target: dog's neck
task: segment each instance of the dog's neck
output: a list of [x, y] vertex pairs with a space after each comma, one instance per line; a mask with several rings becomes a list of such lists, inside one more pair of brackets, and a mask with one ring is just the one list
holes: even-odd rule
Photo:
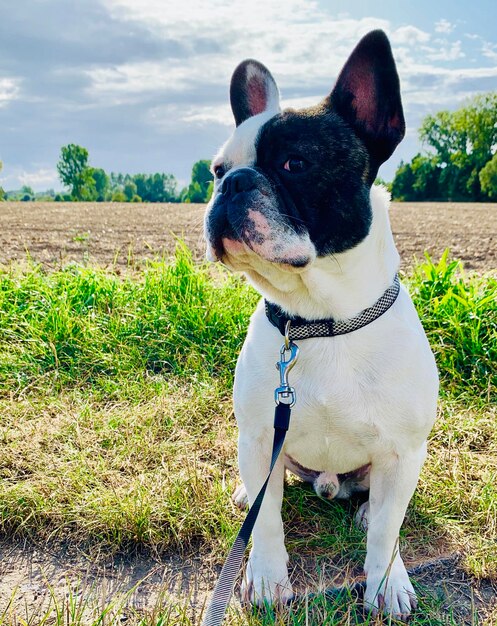
[[310, 268], [298, 273], [290, 273], [265, 267], [260, 270], [246, 270], [247, 277], [265, 298], [281, 306], [288, 314], [310, 319], [333, 318], [339, 320], [347, 319], [372, 306], [391, 284], [399, 265], [399, 256], [394, 243], [388, 216], [389, 197], [385, 189], [374, 185], [370, 193], [373, 216], [370, 232], [362, 242], [351, 250], [331, 256], [316, 259]]

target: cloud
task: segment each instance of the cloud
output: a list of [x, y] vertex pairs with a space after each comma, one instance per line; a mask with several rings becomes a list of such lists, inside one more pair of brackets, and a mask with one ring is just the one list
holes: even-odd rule
[[45, 190], [49, 188], [60, 189], [61, 185], [56, 172], [55, 168], [47, 167], [40, 167], [29, 171], [20, 167], [12, 166], [7, 162], [4, 166], [2, 173], [3, 175], [0, 179], [0, 185], [7, 190], [18, 189], [22, 186], [26, 185], [38, 190]]
[[[359, 13], [334, 11], [334, 3], [312, 0], [226, 0], [167, 2], [163, 0], [88, 0], [71, 3], [64, 0], [26, 0], [12, 4], [2, 17], [0, 96], [2, 115], [0, 142], [5, 169], [11, 189], [29, 180], [32, 187], [58, 184], [48, 176], [56, 162], [62, 145], [75, 142], [89, 148], [91, 165], [113, 171], [171, 171], [179, 178], [188, 179], [193, 161], [213, 154], [228, 135], [233, 124], [228, 95], [231, 73], [242, 58], [256, 57], [268, 66], [278, 81], [285, 106], [309, 106], [328, 94], [345, 60], [361, 36], [374, 28], [382, 28], [390, 36], [401, 79], [410, 128], [418, 127], [420, 116], [443, 107], [455, 108], [467, 95], [493, 87], [496, 47], [478, 35], [460, 36], [461, 42], [453, 37], [454, 24], [443, 18], [430, 27], [427, 19], [406, 24], [404, 12], [390, 12], [388, 19]], [[481, 32], [467, 21], [467, 31]]]
[[13, 100], [19, 97], [21, 80], [19, 78], [5, 77], [0, 79], [0, 108], [6, 106]]
[[462, 49], [462, 44], [460, 40], [451, 43], [446, 40], [437, 40], [438, 46], [437, 48], [431, 47], [426, 49], [426, 57], [432, 61], [454, 61], [462, 58], [466, 56]]
[[60, 187], [60, 182], [56, 170], [51, 168], [42, 168], [31, 172], [22, 171], [17, 176], [22, 185], [25, 185], [37, 188], [44, 188], [42, 189]]
[[482, 55], [487, 58], [494, 62], [497, 62], [497, 44], [494, 44], [487, 41], [483, 41], [482, 44]]
[[316, 3], [300, 0], [288, 0], [282, 14], [281, 3], [271, 0], [248, 2], [243, 1], [207, 3], [195, 0], [189, 2], [188, 20], [185, 19], [185, 9], [181, 3], [165, 6], [163, 2], [148, 0], [138, 3], [131, 0], [104, 0], [112, 15], [119, 15], [124, 19], [144, 25], [151, 29], [152, 36], [166, 38], [170, 41], [189, 42], [184, 57], [118, 64], [101, 65], [89, 69], [86, 73], [91, 82], [87, 89], [88, 96], [115, 98], [118, 102], [123, 94], [133, 95], [140, 92], [164, 92], [168, 94], [190, 89], [192, 85], [227, 86], [233, 68], [244, 58], [256, 57], [268, 66], [288, 88], [304, 89], [320, 81], [328, 88], [353, 46], [362, 35], [375, 28], [390, 29], [390, 24], [386, 20], [370, 17], [359, 19], [343, 18], [337, 19], [317, 8]]
[[412, 25], [399, 27], [391, 33], [391, 40], [393, 44], [408, 46], [415, 46], [418, 44], [422, 44], [427, 43], [430, 39], [430, 34]]
[[436, 22], [435, 25], [435, 31], [439, 33], [443, 33], [448, 34], [452, 32], [455, 28], [455, 25], [443, 18], [442, 19]]

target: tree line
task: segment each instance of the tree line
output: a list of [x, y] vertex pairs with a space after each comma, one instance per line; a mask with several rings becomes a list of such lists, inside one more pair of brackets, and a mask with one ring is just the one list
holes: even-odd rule
[[419, 136], [423, 144], [427, 149], [425, 154], [418, 153], [409, 163], [401, 162], [391, 186], [393, 200], [408, 201], [447, 200], [456, 201], [497, 201], [497, 91], [476, 96], [465, 106], [452, 112], [445, 110], [425, 117], [419, 131]]
[[[6, 193], [0, 188], [0, 199], [29, 201], [34, 200], [75, 201], [101, 202], [105, 201], [118, 202], [192, 202], [203, 203], [209, 201], [213, 187], [213, 180], [209, 160], [200, 160], [193, 164], [190, 184], [183, 189], [178, 189], [178, 182], [172, 174], [162, 173], [147, 174], [143, 173], [134, 174], [108, 173], [103, 169], [90, 166], [88, 149], [75, 144], [70, 144], [61, 148], [60, 158], [57, 164], [57, 171], [62, 184], [68, 191], [64, 193], [56, 193], [52, 190], [36, 194], [31, 187], [25, 185], [20, 190]], [[0, 161], [0, 171], [2, 166]]]
[[88, 150], [75, 144], [70, 144], [62, 147], [57, 169], [61, 182], [69, 191], [69, 195], [61, 199], [79, 201], [155, 202], [207, 202], [212, 194], [213, 178], [210, 168], [210, 161], [206, 160], [197, 161], [193, 166], [191, 182], [188, 187], [178, 191], [178, 184], [176, 178], [171, 174], [162, 173], [146, 174], [142, 173], [136, 174], [107, 173], [101, 168], [90, 167]]

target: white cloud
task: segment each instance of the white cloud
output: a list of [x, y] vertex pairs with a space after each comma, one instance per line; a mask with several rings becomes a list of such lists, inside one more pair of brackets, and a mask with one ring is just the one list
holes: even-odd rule
[[440, 40], [438, 48], [431, 47], [426, 49], [426, 56], [429, 60], [436, 61], [454, 61], [459, 59], [465, 57], [465, 53], [462, 50], [462, 45], [460, 40], [451, 43], [446, 40]]
[[[329, 92], [345, 60], [362, 35], [378, 27], [389, 35], [399, 71], [409, 123], [417, 127], [420, 116], [445, 108], [454, 108], [474, 92], [494, 89], [497, 47], [471, 31], [479, 33], [477, 21], [458, 21], [452, 11], [428, 28], [421, 18], [406, 23], [402, 8], [391, 12], [388, 19], [371, 17], [353, 18], [359, 12], [334, 13], [334, 3], [317, 0], [214, 0], [91, 0], [85, 3], [27, 1], [36, 10], [21, 28], [29, 27], [29, 50], [23, 39], [2, 40], [7, 53], [12, 47], [10, 68], [4, 58], [4, 73], [0, 77], [0, 106], [7, 122], [0, 126], [0, 135], [4, 160], [17, 165], [15, 181], [3, 186], [11, 189], [22, 184], [57, 186], [56, 173], [48, 171], [57, 147], [72, 140], [88, 146], [96, 164], [110, 170], [135, 171], [164, 167], [183, 178], [189, 175], [192, 160], [212, 153], [228, 134], [233, 122], [228, 100], [228, 87], [232, 71], [241, 59], [253, 56], [269, 66], [282, 91], [283, 105], [297, 107], [312, 105]], [[75, 12], [87, 27], [64, 31], [64, 38], [53, 37], [67, 18], [65, 6], [71, 14]], [[54, 5], [53, 12], [46, 18], [54, 31], [36, 28], [42, 5]], [[16, 33], [18, 18], [11, 10], [4, 18], [7, 33]], [[11, 177], [14, 168], [5, 165], [3, 175]], [[20, 141], [10, 140], [14, 128]], [[11, 77], [19, 75], [22, 66], [23, 82]], [[464, 22], [469, 33], [461, 34]], [[23, 107], [15, 106], [22, 96]], [[87, 30], [93, 23], [97, 31]]]
[[149, 109], [146, 115], [147, 122], [156, 127], [163, 132], [183, 132], [186, 124], [192, 127], [200, 127], [213, 124], [229, 127], [234, 126], [233, 116], [229, 104], [226, 102], [219, 106], [199, 105], [184, 106], [175, 104], [162, 105]]
[[17, 98], [19, 94], [20, 90], [20, 79], [16, 78], [9, 77], [0, 78], [0, 107], [6, 106], [9, 102]]
[[372, 29], [380, 28], [391, 31], [390, 21], [372, 17], [353, 19], [347, 16], [335, 17], [319, 8], [316, 2], [307, 0], [286, 0], [283, 11], [280, 0], [233, 0], [229, 3], [221, 0], [213, 0], [207, 3], [202, 0], [186, 0], [180, 3], [165, 3], [161, 0], [103, 0], [113, 15], [146, 25], [156, 34], [168, 41], [174, 41], [186, 51], [180, 58], [169, 59], [162, 62], [129, 64], [93, 69], [88, 74], [92, 81], [89, 92], [119, 98], [119, 94], [147, 91], [182, 91], [195, 84], [227, 85], [232, 71], [238, 62], [247, 57], [254, 57], [265, 63], [287, 88], [312, 86], [318, 80], [331, 85], [347, 56], [360, 38]]
[[454, 30], [455, 26], [454, 24], [443, 18], [442, 19], [436, 22], [435, 25], [435, 31], [441, 33], [449, 34], [450, 33]]
[[6, 190], [17, 189], [24, 185], [32, 187], [36, 191], [44, 191], [50, 188], [56, 189], [60, 189], [61, 186], [55, 169], [46, 167], [41, 167], [29, 171], [18, 167], [10, 167], [8, 163], [4, 163], [3, 175], [0, 179], [0, 183]]
[[497, 44], [494, 44], [487, 41], [483, 41], [482, 48], [482, 55], [487, 58], [491, 59], [492, 61], [497, 62]]
[[[86, 71], [87, 76], [92, 80], [91, 86], [88, 90], [95, 95], [114, 97], [110, 104], [119, 104], [123, 102], [129, 102], [129, 97], [137, 95], [141, 98], [145, 92], [149, 92], [166, 90], [170, 92], [184, 90], [191, 81], [198, 80], [202, 74], [194, 69], [185, 61], [168, 61], [161, 62], [146, 62], [128, 63], [111, 67], [99, 67]], [[125, 100], [121, 97], [125, 95]]]
[[391, 36], [392, 44], [401, 45], [413, 46], [426, 43], [430, 40], [430, 34], [412, 25], [406, 25], [398, 28], [392, 32]]
[[[148, 122], [164, 131], [171, 132], [178, 128], [178, 123], [183, 123], [192, 126], [204, 126], [214, 124], [224, 126], [228, 128], [234, 127], [234, 121], [232, 111], [227, 101], [221, 105], [200, 105], [192, 106], [170, 105], [163, 105], [149, 109], [147, 116]], [[322, 99], [325, 94], [315, 94], [317, 95], [285, 99], [283, 99], [281, 103], [282, 108], [299, 108], [308, 107], [316, 104]]]
[[50, 187], [59, 187], [60, 183], [55, 169], [45, 168], [41, 168], [35, 171], [29, 172], [24, 171], [17, 176], [21, 184], [33, 187], [46, 189]]
[[[226, 93], [234, 66], [243, 58], [254, 57], [266, 64], [273, 73], [282, 91], [283, 106], [308, 106], [317, 102], [329, 92], [343, 64], [360, 37], [374, 28], [382, 28], [391, 39], [408, 107], [419, 106], [422, 111], [455, 105], [470, 93], [468, 82], [471, 78], [478, 79], [478, 67], [455, 71], [441, 65], [465, 58], [465, 48], [460, 40], [436, 39], [434, 35], [411, 24], [394, 28], [389, 20], [369, 17], [354, 19], [347, 15], [334, 16], [315, 2], [306, 0], [287, 0], [283, 12], [280, 0], [234, 0], [230, 3], [220, 0], [185, 0], [181, 3], [166, 3], [162, 0], [103, 0], [112, 14], [136, 23], [145, 24], [156, 34], [183, 47], [184, 55], [159, 61], [139, 62], [96, 68], [88, 72], [91, 82], [88, 92], [100, 103], [113, 104], [137, 102], [144, 96], [164, 98], [164, 105], [155, 104], [143, 112], [144, 121], [164, 133], [177, 133], [187, 125], [192, 129], [213, 125], [228, 127], [233, 123]], [[224, 94], [222, 101], [205, 103], [200, 100], [202, 91], [213, 93], [213, 87]], [[435, 32], [447, 35], [455, 28], [447, 19], [435, 23]], [[480, 76], [488, 79], [488, 71], [483, 68]], [[487, 57], [491, 57], [492, 49], [488, 47]], [[185, 103], [176, 104], [179, 97]]]

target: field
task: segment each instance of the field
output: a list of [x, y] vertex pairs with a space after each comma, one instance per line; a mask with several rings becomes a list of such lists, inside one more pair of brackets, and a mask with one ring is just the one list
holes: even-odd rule
[[[0, 208], [0, 263], [24, 258], [26, 251], [37, 261], [53, 267], [71, 260], [80, 262], [90, 258], [93, 262], [105, 266], [116, 264], [121, 267], [162, 253], [169, 257], [174, 251], [176, 238], [181, 237], [194, 252], [195, 259], [203, 258], [204, 248], [202, 237], [203, 205], [160, 204], [148, 205], [144, 204], [36, 203], [1, 203]], [[435, 258], [439, 258], [445, 248], [449, 248], [453, 257], [461, 260], [467, 269], [484, 270], [497, 269], [497, 206], [489, 204], [423, 203], [392, 203], [391, 219], [397, 245], [405, 268], [411, 265], [413, 256], [422, 257], [425, 249]]]
[[[195, 625], [223, 557], [243, 515], [228, 500], [236, 482], [236, 433], [230, 399], [233, 366], [256, 295], [240, 280], [219, 269], [199, 263], [204, 251], [201, 236], [203, 207], [191, 205], [0, 204], [0, 463], [0, 624], [138, 624], [142, 626]], [[496, 419], [497, 301], [496, 258], [497, 208], [493, 205], [397, 205], [392, 210], [393, 230], [403, 258], [404, 278], [413, 294], [438, 361], [442, 380], [440, 416], [430, 441], [430, 453], [402, 532], [403, 550], [422, 602], [412, 622], [415, 626], [497, 624], [497, 438]], [[364, 556], [364, 537], [352, 524], [354, 505], [323, 502], [297, 481], [289, 481], [283, 509], [294, 579], [300, 591], [329, 588], [360, 579], [360, 564]], [[277, 615], [247, 615], [233, 608], [227, 623], [234, 625], [375, 624], [346, 593], [333, 602], [321, 594]], [[449, 246], [470, 272], [466, 274], [442, 252]], [[425, 247], [435, 260], [420, 263]], [[193, 253], [177, 243], [181, 237]]]

